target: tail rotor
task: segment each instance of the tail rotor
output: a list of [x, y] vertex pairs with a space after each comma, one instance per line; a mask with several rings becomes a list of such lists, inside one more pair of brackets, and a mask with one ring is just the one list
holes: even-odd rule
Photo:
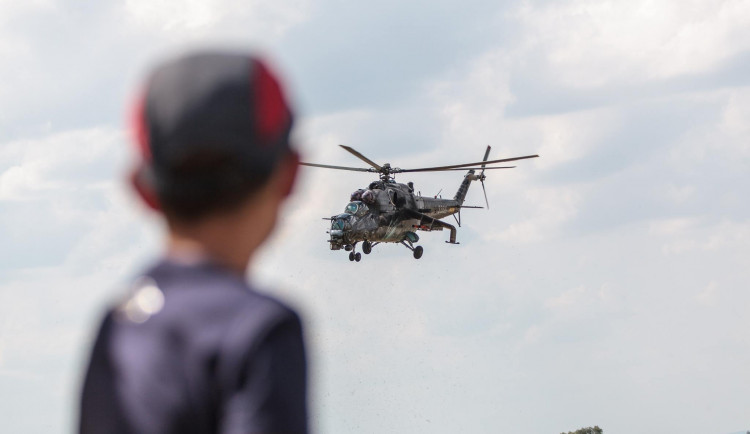
[[437, 167], [424, 169], [419, 169], [403, 170], [412, 172], [419, 171], [430, 171], [457, 170], [468, 171], [465, 176], [454, 198], [462, 206], [471, 182], [479, 180], [482, 186], [484, 196], [487, 207], [489, 210], [489, 204], [484, 181], [486, 179], [485, 170], [504, 169], [510, 169], [516, 166], [492, 166], [492, 164], [503, 162], [514, 161], [521, 159], [535, 158], [539, 155], [532, 155], [507, 159], [493, 160], [488, 160], [491, 147], [488, 145], [485, 152], [484, 159], [478, 162], [467, 164]]
[[[478, 177], [480, 181], [483, 191], [487, 208], [489, 211], [489, 205], [485, 187], [484, 181], [486, 178], [485, 174], [484, 176], [485, 168], [486, 164], [482, 164], [481, 167], [482, 169]], [[492, 147], [488, 145], [484, 156], [483, 161], [487, 161], [491, 148]]]

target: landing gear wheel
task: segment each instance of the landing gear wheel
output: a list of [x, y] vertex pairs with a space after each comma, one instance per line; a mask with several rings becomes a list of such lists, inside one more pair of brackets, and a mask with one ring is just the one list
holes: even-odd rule
[[372, 244], [368, 241], [364, 241], [362, 247], [363, 252], [366, 254], [370, 254], [372, 250]]
[[424, 250], [422, 246], [417, 246], [413, 251], [413, 256], [415, 259], [419, 259], [422, 257], [423, 253]]
[[357, 252], [354, 256], [354, 260], [357, 262], [359, 262], [360, 261], [362, 256], [361, 257], [361, 253]]
[[355, 254], [354, 252], [350, 252], [349, 255], [349, 259], [350, 261], [354, 261], [355, 259]]

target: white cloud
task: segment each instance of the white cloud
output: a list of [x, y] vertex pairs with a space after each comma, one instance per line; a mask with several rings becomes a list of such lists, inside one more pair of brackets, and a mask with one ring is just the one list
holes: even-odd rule
[[567, 86], [578, 88], [599, 87], [608, 84], [627, 84], [711, 71], [727, 59], [750, 48], [750, 5], [742, 0], [731, 0], [718, 2], [697, 0], [687, 2], [678, 0], [662, 1], [642, 0], [626, 2], [583, 0], [573, 0], [539, 5], [527, 1], [514, 15], [524, 26], [523, 50], [541, 53], [555, 80]]
[[705, 288], [695, 295], [695, 299], [700, 303], [708, 305], [713, 305], [715, 302], [718, 295], [719, 289], [718, 285], [715, 281], [711, 281]]
[[549, 299], [545, 301], [545, 307], [555, 310], [564, 310], [569, 309], [581, 303], [588, 292], [584, 286], [579, 286], [563, 293], [558, 296]]
[[443, 129], [446, 143], [485, 143], [497, 130], [497, 121], [503, 117], [506, 106], [514, 101], [509, 89], [509, 56], [502, 51], [497, 51], [482, 56], [474, 60], [458, 79], [436, 81], [430, 87], [429, 92], [438, 105], [438, 110], [445, 123]]
[[209, 27], [217, 23], [221, 12], [216, 10], [216, 2], [182, 1], [156, 0], [157, 1], [126, 0], [126, 10], [138, 21], [154, 27], [158, 29], [167, 31], [177, 28], [193, 29], [203, 27]]
[[[107, 174], [114, 166], [117, 160], [113, 156], [124, 155], [125, 148], [121, 131], [105, 128], [92, 128], [92, 129], [68, 131], [37, 139], [25, 139], [3, 144], [0, 148], [0, 200], [30, 200], [49, 199], [60, 192], [74, 188], [96, 189], [96, 185], [82, 185], [75, 183], [83, 178], [91, 178], [92, 174]], [[109, 181], [105, 176], [99, 180]]]
[[649, 233], [654, 235], [669, 236], [674, 235], [683, 236], [690, 230], [696, 226], [698, 222], [696, 218], [670, 218], [672, 219], [656, 220], [651, 222], [649, 226]]
[[729, 100], [723, 112], [718, 132], [722, 134], [721, 139], [711, 141], [717, 148], [726, 150], [737, 158], [746, 158], [750, 157], [750, 141], [747, 140], [750, 135], [750, 125], [747, 121], [750, 116], [750, 88], [734, 89], [729, 96]]
[[135, 22], [154, 31], [191, 37], [215, 37], [221, 35], [238, 35], [242, 33], [253, 35], [257, 38], [269, 39], [279, 37], [292, 26], [305, 20], [308, 14], [309, 2], [305, 0], [296, 0], [292, 2], [277, 2], [262, 0], [238, 3], [233, 1], [219, 0], [200, 1], [196, 0], [183, 1], [171, 0], [126, 0], [125, 9]]
[[[3, 246], [0, 273], [0, 380], [4, 390], [14, 389], [15, 401], [3, 401], [3, 406], [17, 412], [18, 420], [4, 422], [3, 429], [42, 433], [51, 429], [50, 421], [66, 432], [72, 424], [81, 369], [91, 331], [105, 304], [116, 295], [118, 286], [142, 259], [148, 248], [154, 249], [153, 225], [148, 222], [137, 222], [137, 207], [125, 191], [121, 181], [128, 148], [121, 130], [105, 127], [93, 127], [16, 140], [0, 145], [0, 204], [3, 208], [0, 242]], [[36, 419], [31, 415], [32, 401], [46, 408], [45, 418]]]
[[[691, 222], [690, 226], [682, 227], [672, 227], [662, 246], [662, 253], [667, 256], [676, 255], [694, 254], [698, 252], [725, 252], [740, 248], [750, 242], [750, 222], [735, 222], [725, 221], [714, 224], [697, 227]], [[656, 226], [663, 226], [663, 222]], [[692, 228], [689, 232], [686, 227]]]
[[735, 88], [712, 90], [685, 95], [677, 100], [695, 106], [715, 107], [715, 113], [713, 117], [691, 125], [686, 125], [678, 143], [670, 148], [668, 161], [673, 170], [685, 173], [692, 171], [703, 165], [708, 161], [719, 158], [725, 161], [727, 172], [731, 173], [739, 169], [743, 171], [746, 164], [746, 158], [750, 153], [750, 144], [747, 139], [750, 129], [744, 120], [750, 115], [750, 88], [746, 87], [733, 87]]
[[695, 197], [696, 188], [692, 185], [677, 185], [673, 183], [669, 183], [669, 184], [665, 186], [665, 195], [667, 199], [674, 203], [684, 203]]
[[0, 22], [6, 23], [10, 23], [17, 19], [25, 14], [31, 14], [53, 10], [56, 6], [55, 0], [31, 0], [23, 2], [18, 2], [11, 0], [0, 0]]
[[581, 200], [582, 194], [580, 188], [564, 187], [550, 187], [545, 189], [530, 188], [522, 195], [523, 203], [516, 202], [514, 206], [523, 207], [527, 214], [524, 220], [512, 223], [506, 228], [495, 228], [488, 230], [486, 235], [488, 239], [505, 242], [520, 243], [538, 243], [558, 236], [560, 226], [576, 216], [578, 212], [578, 205]]

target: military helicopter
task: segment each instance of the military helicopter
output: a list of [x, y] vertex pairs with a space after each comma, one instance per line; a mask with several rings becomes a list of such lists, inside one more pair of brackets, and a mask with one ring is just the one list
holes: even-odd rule
[[[420, 259], [424, 251], [422, 246], [413, 246], [420, 239], [415, 231], [441, 231], [447, 228], [450, 232], [448, 244], [457, 244], [455, 226], [439, 219], [452, 215], [460, 228], [460, 212], [462, 208], [483, 208], [478, 206], [469, 206], [463, 205], [468, 189], [472, 181], [480, 181], [488, 210], [489, 206], [484, 185], [486, 169], [510, 169], [516, 166], [499, 166], [487, 167], [487, 165], [539, 157], [532, 155], [487, 161], [492, 147], [487, 146], [483, 160], [478, 162], [426, 168], [404, 169], [393, 167], [388, 163], [379, 165], [349, 146], [338, 145], [369, 165], [368, 168], [349, 167], [301, 162], [306, 166], [349, 171], [380, 173], [380, 179], [370, 183], [366, 189], [359, 189], [352, 193], [343, 213], [324, 219], [331, 221], [329, 242], [331, 251], [343, 249], [349, 252], [349, 260], [359, 262], [363, 256], [355, 248], [361, 241], [363, 253], [368, 254], [380, 243], [400, 243], [412, 251], [414, 259]], [[413, 183], [397, 183], [393, 175], [401, 173], [468, 170], [453, 199], [424, 196], [415, 192]]]

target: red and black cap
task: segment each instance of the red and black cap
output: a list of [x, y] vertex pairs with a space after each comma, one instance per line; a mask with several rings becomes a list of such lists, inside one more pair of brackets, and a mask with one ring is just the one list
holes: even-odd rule
[[186, 55], [158, 66], [149, 77], [144, 94], [136, 109], [134, 122], [135, 132], [149, 181], [153, 183], [158, 195], [175, 195], [188, 197], [215, 194], [217, 190], [231, 190], [253, 182], [262, 182], [271, 172], [280, 158], [290, 150], [289, 136], [292, 124], [292, 115], [279, 82], [264, 63], [253, 55], [212, 51], [206, 51]]

